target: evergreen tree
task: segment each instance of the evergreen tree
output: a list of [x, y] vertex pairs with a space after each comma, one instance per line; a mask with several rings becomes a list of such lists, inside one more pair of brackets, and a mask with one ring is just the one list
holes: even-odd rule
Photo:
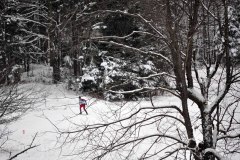
[[238, 1], [237, 1], [230, 6], [229, 7], [229, 35], [230, 47], [230, 51], [232, 56], [235, 60], [233, 61], [236, 61], [238, 64], [240, 61], [240, 2]]
[[[39, 32], [39, 26], [45, 26], [38, 21], [42, 15], [39, 15], [38, 10], [41, 6], [35, 1], [18, 0], [14, 1], [9, 0], [5, 0], [0, 2], [1, 11], [0, 12], [0, 20], [1, 18], [0, 27], [0, 49], [1, 55], [0, 60], [0, 64], [3, 69], [1, 73], [1, 83], [5, 83], [7, 78], [8, 80], [10, 74], [15, 75], [13, 78], [16, 78], [12, 81], [16, 82], [20, 80], [20, 72], [19, 65], [23, 66], [25, 71], [29, 71], [30, 59], [34, 60], [37, 62], [39, 58], [43, 55], [41, 51], [41, 47], [39, 45], [39, 41], [46, 39], [46, 36]], [[12, 67], [17, 64], [18, 66]]]
[[[235, 2], [237, 3], [233, 3], [229, 6], [228, 7], [228, 13], [229, 23], [228, 28], [229, 32], [228, 35], [230, 56], [232, 63], [239, 63], [240, 57], [240, 21], [239, 17], [240, 15], [237, 9], [239, 6], [239, 2]], [[215, 48], [219, 54], [220, 53], [224, 50], [223, 44], [222, 42], [224, 41], [222, 33], [223, 31], [223, 27], [225, 26], [222, 26], [218, 28], [218, 31], [215, 38], [216, 47]]]

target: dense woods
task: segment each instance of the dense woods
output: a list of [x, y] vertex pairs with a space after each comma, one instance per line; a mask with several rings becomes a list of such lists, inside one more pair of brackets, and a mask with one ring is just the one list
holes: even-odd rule
[[[0, 3], [0, 84], [1, 88], [21, 82], [21, 73], [31, 71], [31, 64], [37, 63], [51, 66], [53, 70], [52, 83], [66, 83], [67, 88], [110, 101], [129, 100], [137, 100], [165, 94], [177, 97], [182, 101], [178, 106], [157, 106], [153, 104], [147, 108], [140, 108], [125, 117], [120, 116], [115, 121], [99, 124], [87, 125], [77, 130], [63, 131], [59, 133], [68, 135], [78, 133], [90, 141], [78, 155], [84, 156], [94, 152], [92, 159], [100, 159], [110, 154], [123, 150], [130, 153], [126, 155], [122, 155], [122, 159], [128, 159], [132, 152], [137, 146], [142, 144], [146, 146], [146, 151], [141, 153], [139, 159], [146, 159], [150, 158], [165, 159], [172, 157], [179, 159], [188, 156], [192, 159], [203, 160], [223, 159], [223, 154], [229, 155], [239, 153], [240, 119], [235, 117], [239, 109], [239, 86], [240, 74], [239, 70], [240, 50], [240, 2], [236, 0], [144, 0], [124, 0], [118, 1], [108, 0], [3, 0]], [[160, 124], [163, 119], [177, 125], [163, 126], [157, 126], [159, 133], [133, 137], [131, 130], [137, 131], [152, 123]], [[198, 112], [197, 116], [192, 118], [189, 111], [192, 103], [196, 104]], [[196, 142], [194, 132], [198, 126], [202, 136], [202, 142]], [[165, 148], [157, 148], [166, 138], [171, 140]], [[133, 117], [148, 110], [152, 111], [133, 121]], [[103, 135], [109, 132], [113, 133], [106, 138], [97, 138], [96, 134]], [[151, 139], [155, 143], [146, 145], [142, 142], [146, 139]], [[130, 119], [130, 123], [125, 126], [119, 126], [126, 121]], [[0, 112], [0, 119], [6, 113], [7, 109]], [[119, 128], [112, 131], [111, 126]], [[131, 150], [126, 149], [129, 144]], [[175, 134], [170, 130], [176, 130]]]

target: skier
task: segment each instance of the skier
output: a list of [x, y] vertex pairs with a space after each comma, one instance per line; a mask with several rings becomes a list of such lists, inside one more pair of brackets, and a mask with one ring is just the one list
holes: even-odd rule
[[87, 115], [88, 113], [86, 109], [86, 107], [87, 103], [85, 99], [84, 99], [80, 96], [79, 95], [79, 100], [80, 110], [80, 114], [82, 114], [82, 107], [83, 109], [86, 113]]

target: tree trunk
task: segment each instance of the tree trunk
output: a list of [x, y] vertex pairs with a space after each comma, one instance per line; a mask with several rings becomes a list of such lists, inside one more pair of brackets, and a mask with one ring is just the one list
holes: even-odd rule
[[[211, 114], [208, 112], [204, 111], [203, 110], [201, 114], [202, 118], [202, 126], [203, 140], [204, 147], [203, 150], [204, 153], [205, 149], [209, 148], [213, 148], [213, 139], [212, 135], [213, 137], [212, 128], [212, 123]], [[203, 152], [204, 157], [203, 155], [203, 159], [206, 160], [213, 160], [215, 159], [213, 154], [211, 153], [204, 154]], [[207, 107], [205, 106], [204, 106], [200, 108], [202, 108], [203, 109]]]
[[54, 84], [58, 83], [61, 79], [60, 72], [60, 61], [58, 56], [54, 58], [53, 61], [54, 62], [53, 65], [53, 82]]
[[2, 63], [1, 66], [0, 66], [2, 70], [0, 72], [1, 73], [0, 76], [0, 84], [4, 84], [6, 81], [7, 70], [5, 69], [7, 69], [6, 58], [5, 51], [4, 50], [0, 53], [2, 53], [1, 56], [2, 54], [2, 59], [0, 59], [1, 62], [0, 63]]
[[55, 84], [59, 82], [61, 78], [60, 65], [60, 52], [59, 39], [60, 38], [57, 32], [59, 31], [54, 31], [52, 32], [56, 34], [51, 35], [54, 37], [50, 38], [51, 39], [55, 38], [54, 39], [52, 43], [56, 46], [54, 47], [50, 50], [51, 52], [52, 57], [51, 58], [53, 59], [51, 59], [53, 70], [53, 83], [55, 83]]
[[[5, 35], [3, 34], [2, 36], [2, 43], [3, 41], [1, 48], [2, 46], [2, 51], [0, 52], [2, 57], [0, 60], [1, 66], [0, 66], [2, 70], [0, 72], [1, 73], [0, 76], [0, 84], [2, 84], [6, 82], [7, 64], [6, 48], [6, 46]], [[4, 32], [2, 33], [4, 33], [6, 32], [4, 31], [5, 29], [3, 24], [3, 30]]]
[[185, 61], [186, 69], [186, 73], [188, 85], [189, 88], [192, 88], [193, 86], [192, 69], [193, 50], [193, 41], [194, 35], [196, 32], [196, 27], [198, 23], [198, 12], [200, 4], [200, 1], [198, 0], [193, 1], [190, 2], [191, 4], [194, 7], [189, 10], [193, 12], [189, 15], [189, 29], [187, 37], [188, 41], [187, 46], [186, 63]]
[[74, 14], [72, 18], [72, 43], [73, 59], [74, 57], [73, 62], [74, 76], [77, 77], [80, 75], [80, 64], [79, 60], [78, 47], [77, 48], [78, 42], [78, 31], [76, 19], [76, 14]]
[[185, 68], [183, 68], [181, 55], [177, 40], [177, 33], [176, 29], [173, 29], [173, 22], [170, 3], [169, 0], [166, 0], [167, 13], [166, 20], [166, 25], [169, 36], [171, 42], [169, 46], [171, 53], [172, 58], [174, 66], [174, 73], [176, 77], [176, 82], [177, 88], [181, 94], [180, 95], [181, 100], [182, 104], [183, 112], [183, 116], [185, 124], [186, 132], [187, 130], [188, 139], [194, 139], [192, 125], [191, 120], [189, 114], [187, 98], [188, 99], [187, 85], [186, 83], [185, 72]]
[[[60, 37], [61, 39], [60, 34], [57, 26], [59, 23], [59, 16], [60, 16], [58, 12], [55, 13], [55, 15], [53, 15], [53, 2], [52, 1], [48, 3], [49, 7], [49, 17], [53, 18], [51, 19], [56, 19], [57, 24], [51, 20], [50, 21], [50, 26], [48, 30], [49, 38], [49, 42], [50, 60], [50, 64], [53, 68], [53, 83], [55, 83], [55, 84], [59, 82], [61, 78], [60, 65], [60, 51], [61, 53], [60, 46], [60, 42], [61, 44]], [[56, 11], [57, 9], [58, 8], [54, 8]]]

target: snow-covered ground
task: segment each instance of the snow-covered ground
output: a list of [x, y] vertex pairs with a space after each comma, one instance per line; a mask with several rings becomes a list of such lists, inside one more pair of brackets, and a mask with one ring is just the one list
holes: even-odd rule
[[[24, 116], [19, 120], [10, 125], [9, 124], [9, 129], [14, 133], [9, 137], [10, 139], [6, 145], [8, 146], [11, 151], [13, 155], [21, 151], [27, 147], [31, 142], [35, 134], [37, 134], [34, 144], [39, 146], [30, 150], [25, 153], [18, 156], [17, 159], [22, 160], [54, 160], [69, 159], [65, 155], [70, 153], [71, 149], [64, 148], [63, 150], [57, 145], [59, 135], [56, 132], [56, 127], [55, 129], [54, 124], [63, 129], [67, 129], [71, 128], [72, 123], [78, 123], [81, 122], [88, 123], [90, 124], [99, 122], [101, 119], [101, 115], [108, 113], [113, 107], [117, 107], [122, 104], [108, 102], [101, 100], [85, 96], [88, 101], [88, 108], [87, 108], [89, 115], [79, 115], [78, 96], [75, 92], [67, 90], [65, 86], [60, 84], [61, 85], [38, 84], [34, 83], [28, 85], [34, 85], [35, 88], [41, 88], [42, 92], [45, 92], [46, 98], [44, 98], [41, 104], [36, 105], [36, 108], [30, 111]], [[174, 104], [179, 102], [176, 98], [174, 99], [171, 97], [159, 97], [159, 101], [163, 104]], [[131, 106], [137, 105], [142, 107], [145, 106], [151, 106], [150, 101], [142, 101], [141, 103], [135, 102], [129, 102], [129, 104], [124, 104]], [[9, 154], [5, 153], [0, 153], [0, 159], [3, 160], [8, 158]]]
[[[79, 115], [78, 99], [78, 95], [71, 91], [66, 90], [63, 85], [55, 85], [33, 84], [40, 88], [44, 88], [44, 90], [48, 95], [46, 99], [38, 106], [32, 111], [30, 111], [23, 117], [18, 121], [10, 125], [9, 129], [13, 131], [8, 142], [9, 149], [11, 149], [13, 155], [19, 152], [27, 147], [31, 142], [35, 134], [37, 134], [34, 144], [39, 146], [30, 150], [23, 154], [18, 156], [17, 159], [22, 160], [52, 160], [69, 159], [64, 155], [71, 152], [70, 148], [67, 150], [61, 150], [57, 144], [58, 140], [58, 135], [59, 134], [55, 133], [56, 129], [53, 124], [60, 126], [64, 129], [68, 129], [71, 127], [71, 123], [69, 121], [76, 123], [83, 121], [89, 123], [97, 122], [100, 120], [100, 116], [109, 110], [109, 106], [117, 106], [117, 104], [108, 102], [94, 98], [86, 97], [88, 101], [89, 106], [87, 109], [90, 115]], [[164, 98], [165, 103], [176, 103], [176, 101], [169, 97], [162, 98], [161, 102], [164, 103], [163, 100]], [[9, 155], [1, 152], [0, 157], [1, 160], [7, 159]], [[146, 106], [150, 105], [150, 101], [144, 101], [138, 105]]]
[[[75, 93], [66, 91], [64, 86], [58, 85], [59, 86], [51, 85], [47, 85], [39, 84], [37, 87], [44, 88], [46, 93], [49, 95], [41, 105], [36, 107], [33, 111], [30, 111], [23, 117], [18, 121], [10, 125], [9, 128], [14, 133], [10, 136], [10, 140], [8, 142], [9, 148], [13, 151], [13, 155], [27, 147], [30, 143], [35, 134], [38, 134], [33, 144], [40, 145], [35, 148], [30, 150], [26, 153], [19, 156], [17, 159], [32, 160], [42, 160], [66, 159], [60, 155], [60, 149], [54, 149], [57, 141], [56, 136], [58, 134], [50, 133], [55, 131], [54, 126], [50, 122], [57, 124], [61, 123], [67, 117], [73, 117], [77, 121], [82, 121], [86, 119], [90, 120], [95, 118], [94, 111], [95, 105], [91, 105], [88, 109], [90, 114], [89, 116], [84, 116], [76, 115], [79, 113], [78, 102], [78, 97]], [[1, 160], [6, 159], [8, 155], [1, 153], [0, 158]]]
[[[13, 155], [28, 147], [36, 133], [37, 135], [34, 144], [36, 147], [17, 157], [16, 160], [57, 160], [82, 159], [79, 156], [73, 157], [66, 156], [72, 152], [73, 147], [61, 147], [58, 142], [60, 142], [59, 135], [56, 131], [55, 125], [64, 130], [72, 129], [74, 125], [83, 122], [86, 124], [98, 123], [102, 120], [101, 116], [109, 113], [116, 107], [122, 106], [121, 102], [116, 103], [104, 101], [99, 99], [93, 98], [83, 95], [88, 101], [88, 108], [87, 108], [89, 115], [79, 115], [78, 98], [79, 95], [76, 92], [67, 90], [65, 85], [61, 84], [56, 85], [45, 83], [45, 84], [38, 82], [43, 80], [43, 78], [36, 78], [33, 74], [31, 80], [25, 78], [25, 82], [31, 82], [35, 81], [35, 83], [30, 83], [27, 85], [34, 85], [34, 88], [42, 90], [43, 95], [44, 95], [42, 103], [37, 104], [35, 108], [29, 112], [19, 120], [9, 125], [9, 129], [14, 132], [9, 137], [8, 141], [5, 145]], [[166, 96], [155, 97], [154, 102], [155, 105], [177, 105], [181, 103], [176, 97]], [[139, 102], [129, 102], [124, 104], [125, 108], [144, 107], [151, 106], [151, 102], [147, 100], [143, 100]], [[48, 78], [51, 75], [49, 70], [43, 73], [44, 68], [39, 67], [35, 74], [44, 76], [44, 82], [50, 82]], [[0, 155], [0, 160], [4, 160], [9, 158], [9, 153], [3, 152]], [[197, 109], [193, 104], [191, 113], [193, 117], [196, 113]], [[198, 138], [198, 132], [195, 132], [196, 141], [200, 142], [202, 138]], [[152, 131], [151, 129], [149, 130], [145, 130], [146, 133]], [[123, 112], [128, 112], [127, 110], [123, 110]], [[195, 127], [199, 125], [196, 122]]]

